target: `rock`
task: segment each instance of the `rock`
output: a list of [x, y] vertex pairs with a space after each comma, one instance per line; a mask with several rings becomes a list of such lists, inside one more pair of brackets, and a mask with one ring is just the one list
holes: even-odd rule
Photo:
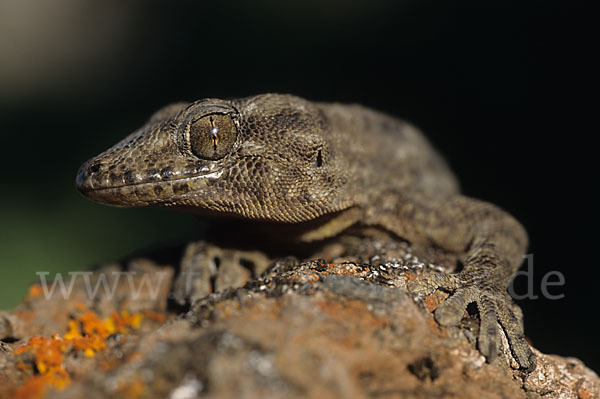
[[[432, 253], [415, 256], [418, 250], [403, 243], [357, 249], [353, 257], [345, 247], [368, 245], [368, 240], [350, 244], [335, 243], [320, 252], [340, 256], [331, 263], [315, 260], [300, 262], [291, 257], [277, 261], [258, 278], [249, 280], [241, 287], [232, 287], [208, 294], [183, 312], [170, 293], [174, 268], [147, 258], [131, 261], [125, 271], [115, 266], [102, 267], [86, 278], [76, 274], [71, 295], [65, 300], [58, 289], [47, 299], [40, 285], [34, 285], [22, 305], [11, 311], [0, 314], [0, 397], [15, 398], [197, 398], [268, 397], [353, 398], [600, 398], [600, 378], [576, 359], [538, 353], [537, 367], [531, 374], [512, 368], [516, 363], [507, 349], [490, 365], [476, 349], [477, 314], [466, 314], [460, 327], [442, 327], [434, 321], [431, 312], [447, 295], [439, 292], [422, 301], [409, 297], [405, 282], [428, 274], [449, 270], [441, 259], [435, 267], [422, 260], [440, 255]], [[108, 287], [115, 287], [113, 295], [101, 287], [92, 298], [87, 292], [101, 282], [104, 275]]]

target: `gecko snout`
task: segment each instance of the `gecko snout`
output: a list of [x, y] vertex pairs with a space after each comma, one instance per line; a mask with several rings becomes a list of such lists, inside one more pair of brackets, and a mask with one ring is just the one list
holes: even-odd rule
[[103, 169], [103, 164], [92, 159], [87, 161], [81, 165], [77, 173], [76, 178], [76, 186], [79, 192], [84, 193], [94, 188], [93, 176], [97, 176]]

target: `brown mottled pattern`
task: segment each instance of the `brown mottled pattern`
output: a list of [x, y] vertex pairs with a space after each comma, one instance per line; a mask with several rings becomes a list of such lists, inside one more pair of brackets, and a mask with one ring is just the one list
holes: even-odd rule
[[[78, 190], [92, 200], [119, 206], [137, 206], [156, 205], [181, 208], [201, 214], [221, 215], [291, 224], [309, 223], [310, 231], [303, 231], [298, 238], [307, 241], [329, 237], [356, 223], [381, 227], [409, 241], [435, 245], [464, 255], [464, 267], [459, 274], [440, 274], [412, 282], [408, 287], [417, 295], [427, 295], [440, 288], [454, 293], [435, 312], [436, 320], [445, 325], [459, 324], [468, 303], [477, 303], [481, 319], [478, 347], [491, 362], [499, 351], [499, 323], [507, 336], [514, 356], [522, 368], [533, 370], [535, 358], [524, 338], [521, 314], [506, 292], [507, 283], [519, 266], [527, 246], [527, 236], [521, 225], [507, 213], [490, 204], [460, 195], [456, 181], [444, 162], [418, 130], [405, 122], [358, 105], [313, 103], [291, 95], [267, 94], [234, 100], [205, 99], [188, 104], [174, 104], [160, 110], [141, 128], [108, 150], [83, 164], [77, 175]], [[197, 155], [204, 153], [220, 159], [205, 159]]]

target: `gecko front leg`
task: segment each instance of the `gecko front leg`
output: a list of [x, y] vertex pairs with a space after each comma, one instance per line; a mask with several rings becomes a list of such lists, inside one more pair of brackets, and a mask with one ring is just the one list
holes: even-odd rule
[[433, 244], [454, 252], [464, 254], [463, 269], [457, 274], [435, 274], [409, 283], [408, 290], [417, 295], [426, 297], [438, 289], [450, 292], [451, 296], [434, 311], [435, 318], [441, 325], [452, 326], [458, 325], [469, 303], [476, 303], [480, 318], [478, 345], [480, 351], [490, 363], [497, 356], [499, 339], [499, 327], [503, 328], [509, 341], [511, 351], [521, 368], [531, 371], [535, 368], [536, 359], [525, 339], [520, 312], [507, 293], [507, 288], [511, 278], [520, 265], [527, 246], [527, 236], [525, 230], [513, 217], [491, 204], [459, 195], [442, 198], [431, 199], [424, 194], [413, 194], [396, 205], [392, 215], [392, 209], [379, 213], [378, 223], [410, 241]]

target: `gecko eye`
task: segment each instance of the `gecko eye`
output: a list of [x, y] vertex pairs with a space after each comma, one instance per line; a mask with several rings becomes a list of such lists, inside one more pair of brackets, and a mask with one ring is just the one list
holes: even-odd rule
[[230, 152], [235, 142], [237, 135], [237, 130], [231, 116], [224, 114], [211, 114], [202, 117], [192, 122], [189, 129], [190, 143], [193, 154], [202, 159], [217, 160], [222, 158]]

